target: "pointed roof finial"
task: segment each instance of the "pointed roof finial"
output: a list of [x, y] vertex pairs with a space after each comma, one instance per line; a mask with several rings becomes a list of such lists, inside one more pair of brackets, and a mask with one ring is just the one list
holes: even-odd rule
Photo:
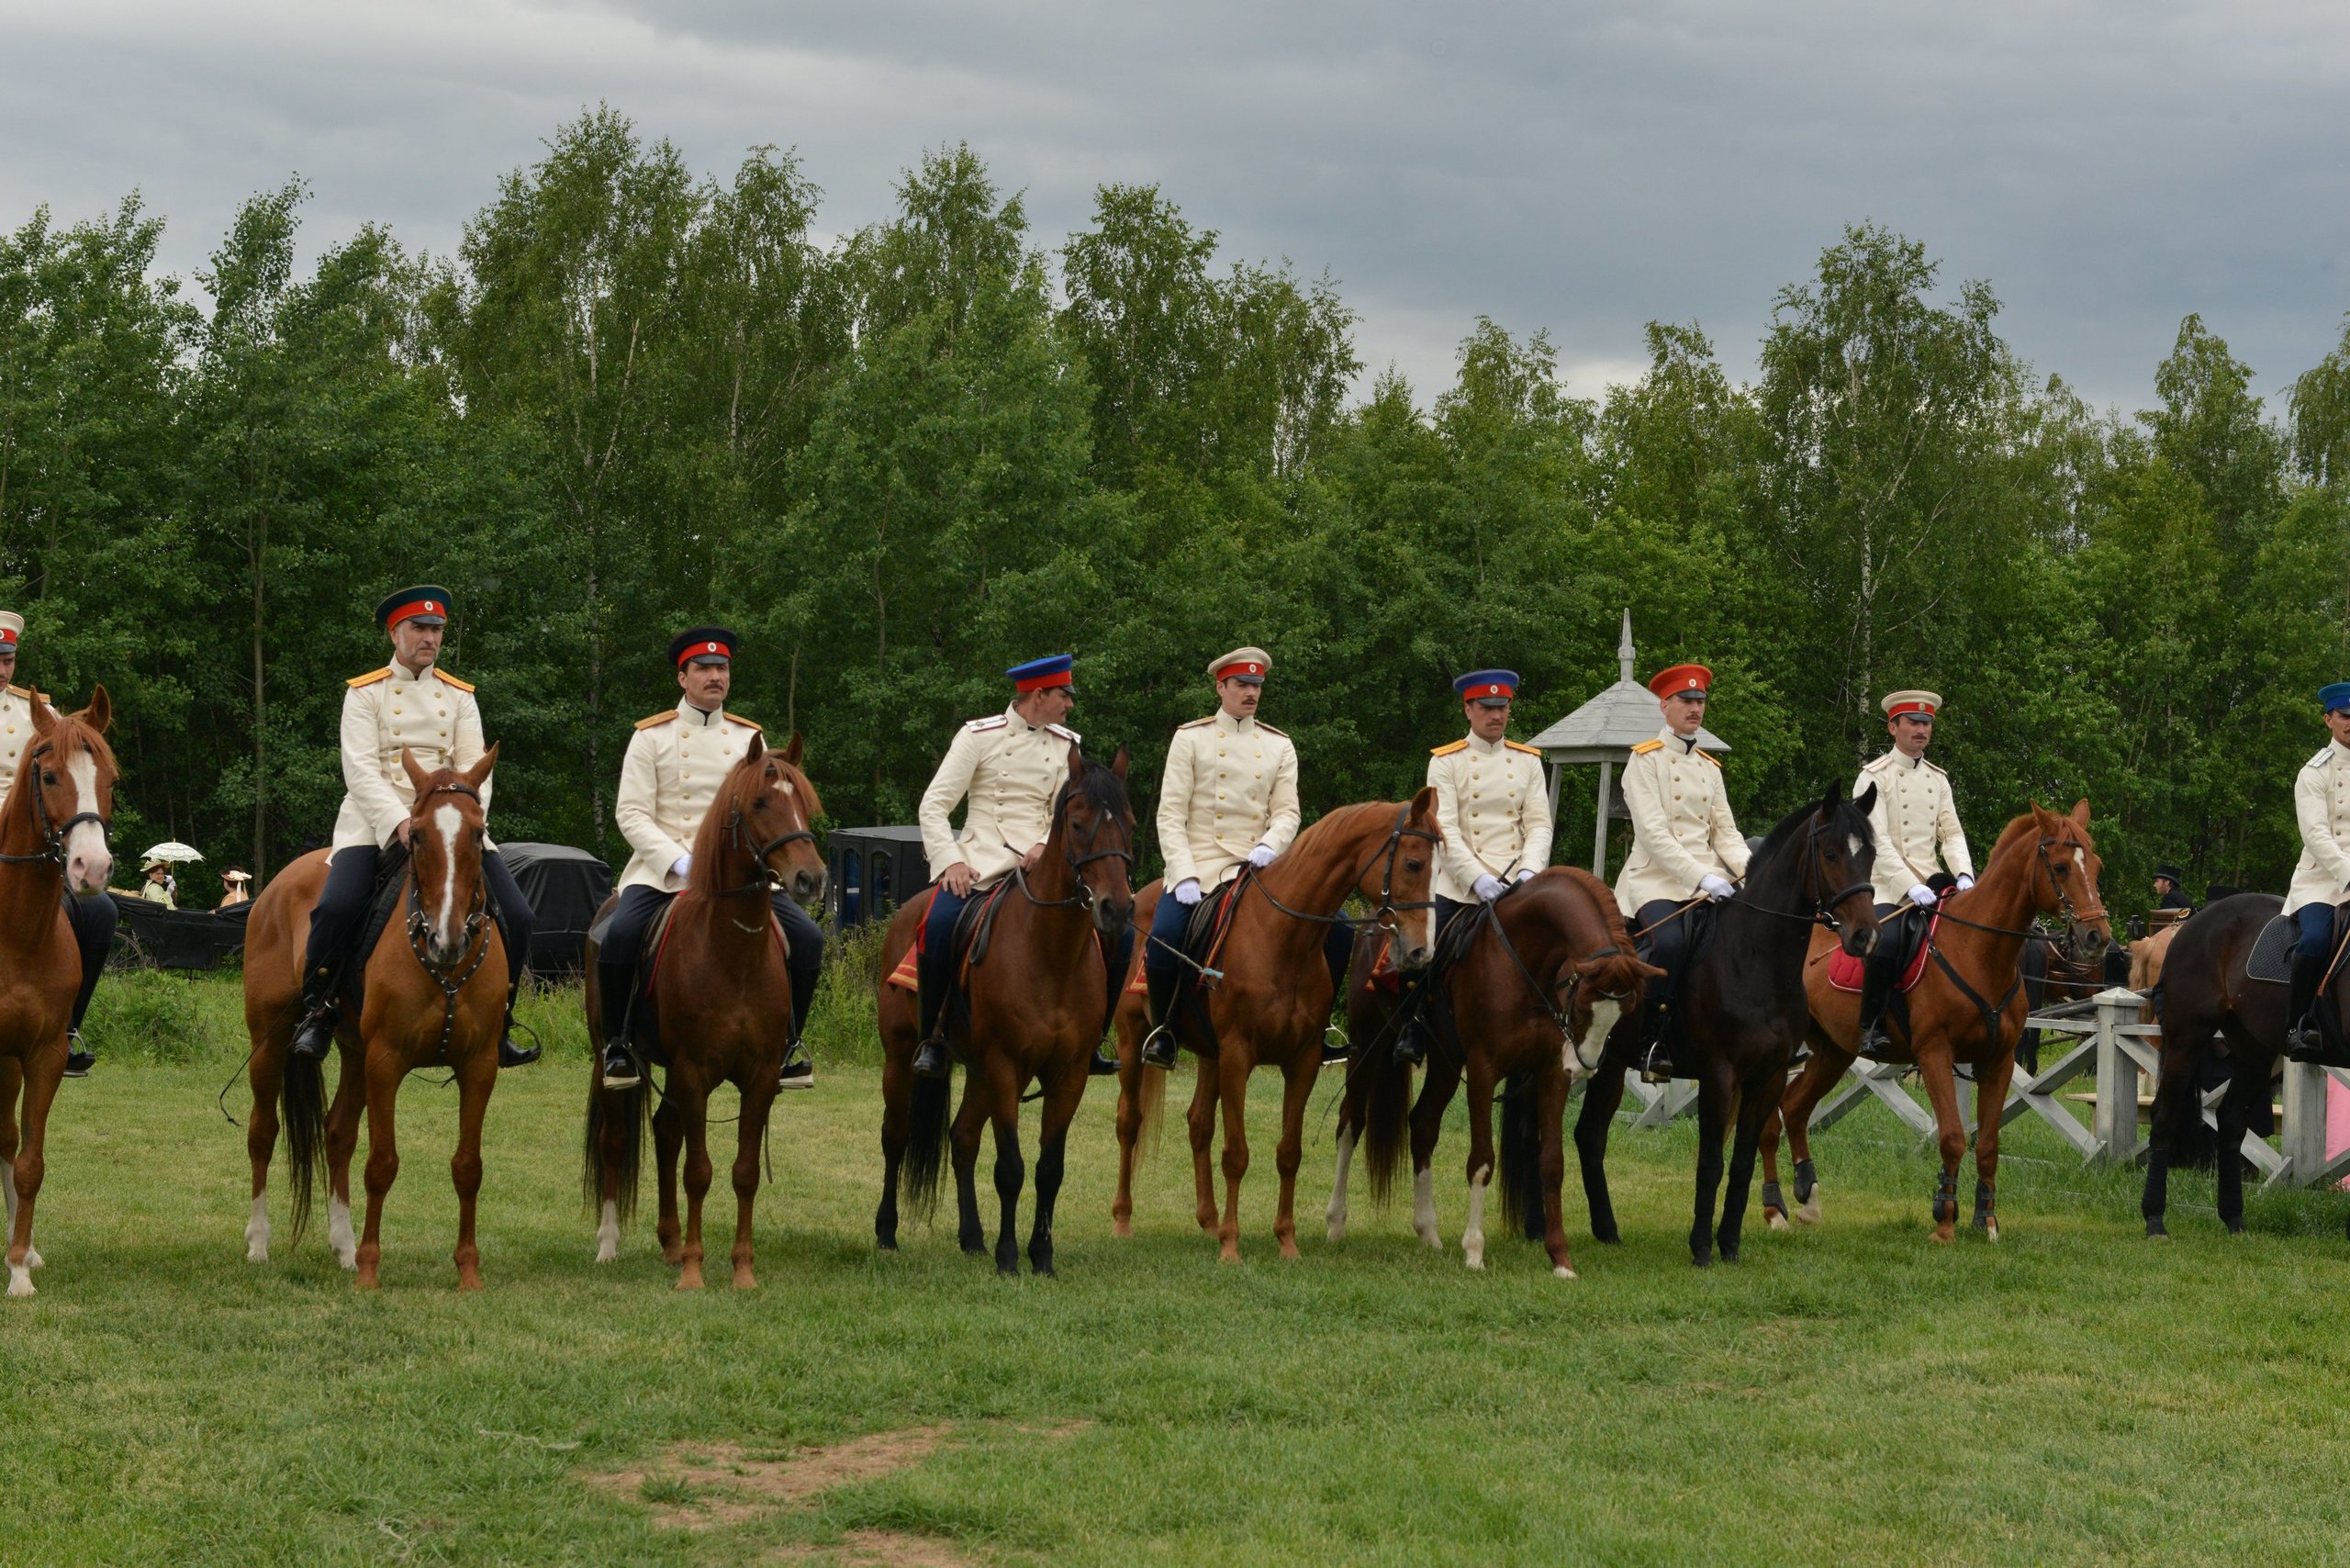
[[1635, 658], [1628, 608], [1623, 609], [1618, 655], [1620, 678], [1626, 682], [1632, 682]]

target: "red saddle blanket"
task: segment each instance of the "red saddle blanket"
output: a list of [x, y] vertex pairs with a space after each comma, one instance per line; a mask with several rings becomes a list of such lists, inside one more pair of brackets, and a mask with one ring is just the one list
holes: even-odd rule
[[[1846, 952], [1840, 946], [1829, 956], [1829, 981], [1835, 990], [1857, 993], [1862, 990], [1865, 961]], [[1941, 916], [1937, 912], [1930, 919], [1925, 936], [1900, 972], [1896, 990], [1906, 993], [1918, 983], [1926, 967]]]

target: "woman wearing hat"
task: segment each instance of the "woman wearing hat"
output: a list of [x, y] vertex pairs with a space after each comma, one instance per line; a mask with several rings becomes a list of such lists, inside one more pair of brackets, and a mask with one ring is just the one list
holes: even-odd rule
[[142, 882], [139, 894], [143, 901], [159, 904], [167, 909], [177, 909], [170, 880], [169, 868], [164, 861], [150, 859], [142, 865]]
[[223, 873], [223, 894], [216, 908], [223, 910], [250, 902], [252, 898], [250, 890], [251, 877], [241, 867], [231, 867]]

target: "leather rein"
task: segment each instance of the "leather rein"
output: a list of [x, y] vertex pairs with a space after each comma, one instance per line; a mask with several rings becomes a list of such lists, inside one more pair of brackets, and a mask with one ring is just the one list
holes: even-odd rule
[[1407, 802], [1397, 813], [1393, 826], [1384, 841], [1367, 857], [1347, 885], [1349, 893], [1358, 889], [1373, 866], [1384, 860], [1380, 901], [1371, 915], [1360, 918], [1345, 914], [1343, 894], [1339, 912], [1327, 915], [1291, 908], [1261, 884], [1261, 873], [1254, 866], [1244, 866], [1240, 887], [1231, 895], [1236, 902], [1251, 886], [1276, 910], [1292, 919], [1332, 925], [1345, 924], [1354, 929], [1375, 928], [1392, 933], [1397, 928], [1392, 916], [1404, 912], [1434, 909], [1435, 899], [1398, 903], [1393, 898], [1393, 881], [1396, 860], [1404, 838], [1420, 838], [1434, 846], [1442, 843], [1438, 832], [1408, 826], [1411, 806]]
[[[413, 956], [443, 993], [443, 1018], [435, 1059], [445, 1060], [453, 1031], [457, 997], [487, 960], [487, 942], [481, 937], [487, 923], [487, 877], [478, 877], [464, 925], [464, 941], [456, 958], [446, 964], [437, 963], [428, 954], [426, 943], [431, 923], [423, 906], [423, 892], [418, 861], [412, 851], [409, 856], [408, 937]], [[416, 801], [419, 809], [425, 801], [441, 794], [458, 794], [480, 803], [479, 790], [463, 783], [442, 783], [421, 792]]]
[[[50, 820], [41, 786], [36, 779], [31, 785], [31, 807], [45, 845], [43, 851], [28, 855], [0, 854], [0, 865], [53, 864], [62, 874], [65, 869], [65, 841], [74, 828], [85, 823], [96, 823], [104, 842], [110, 830], [110, 821], [97, 812], [77, 812], [54, 824]], [[43, 740], [26, 758], [27, 771], [31, 772], [40, 757], [54, 753], [54, 741]]]
[[[1063, 857], [1076, 891], [1060, 899], [1040, 899], [1028, 885], [1025, 865], [1014, 868], [1013, 880], [1028, 904], [1040, 909], [1080, 908], [1091, 912], [1097, 901], [1093, 890], [1082, 875], [1082, 868], [1095, 861], [1113, 857], [1125, 861], [1130, 875], [1135, 857], [1131, 846], [1130, 833], [1124, 843], [1105, 848], [1094, 848], [1109, 813], [1098, 813], [1086, 837], [1083, 855], [1065, 837]], [[1064, 786], [1056, 806], [1054, 828], [1065, 827], [1069, 801], [1073, 798], [1069, 786]]]

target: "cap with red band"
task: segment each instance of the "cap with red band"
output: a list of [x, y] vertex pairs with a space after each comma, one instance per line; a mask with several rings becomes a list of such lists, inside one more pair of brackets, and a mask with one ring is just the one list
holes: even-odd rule
[[17, 650], [24, 624], [23, 616], [12, 611], [0, 611], [0, 654], [14, 655]]
[[1504, 669], [1487, 669], [1468, 673], [1457, 678], [1453, 683], [1456, 691], [1464, 701], [1473, 701], [1484, 706], [1506, 706], [1510, 700], [1519, 678], [1516, 672]]
[[1675, 665], [1658, 671], [1648, 683], [1649, 689], [1662, 699], [1691, 691], [1704, 693], [1708, 691], [1714, 674], [1707, 666], [1693, 663]]
[[1252, 646], [1244, 646], [1222, 655], [1209, 664], [1208, 672], [1214, 680], [1234, 679], [1249, 684], [1262, 684], [1271, 666], [1270, 655], [1262, 649]]
[[1013, 680], [1017, 691], [1023, 694], [1056, 688], [1073, 687], [1073, 655], [1063, 654], [1038, 658], [1012, 666], [1004, 673]]
[[683, 667], [688, 664], [706, 665], [729, 662], [734, 655], [739, 640], [734, 631], [720, 626], [699, 626], [687, 629], [673, 639], [669, 646], [669, 655], [675, 666]]
[[405, 588], [388, 597], [378, 605], [376, 614], [379, 623], [388, 630], [405, 621], [413, 621], [423, 626], [444, 626], [451, 612], [450, 596], [446, 588], [427, 584]]
[[1936, 714], [1942, 700], [1937, 693], [1924, 690], [1902, 690], [1890, 693], [1882, 700], [1881, 707], [1889, 719], [1915, 713], [1930, 718]]

